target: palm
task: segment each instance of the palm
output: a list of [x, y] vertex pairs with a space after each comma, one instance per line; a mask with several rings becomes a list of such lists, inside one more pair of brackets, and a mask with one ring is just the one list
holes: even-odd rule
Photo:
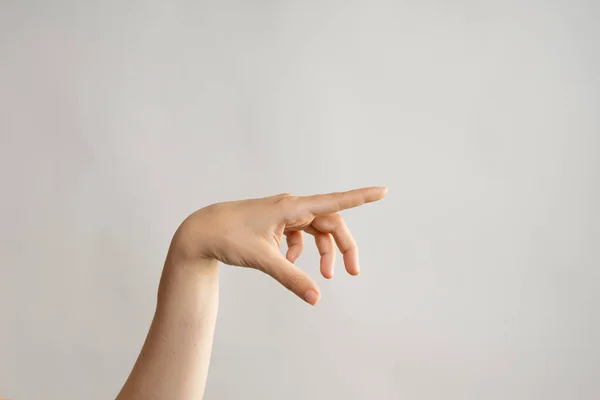
[[[210, 231], [210, 237], [214, 238], [209, 255], [227, 264], [247, 267], [260, 270], [270, 275], [289, 289], [313, 304], [319, 299], [317, 284], [305, 273], [293, 264], [303, 251], [304, 247], [303, 232], [313, 236], [320, 255], [320, 269], [323, 276], [328, 279], [332, 278], [336, 244], [342, 254], [346, 270], [351, 275], [359, 275], [358, 252], [356, 244], [342, 217], [337, 213], [342, 210], [379, 200], [385, 196], [386, 188], [375, 187], [355, 190], [347, 192], [301, 197], [289, 195], [280, 195], [266, 198], [224, 203], [198, 211], [202, 216], [203, 226], [219, 227]], [[278, 252], [285, 235], [288, 247], [285, 258]], [[309, 291], [316, 293], [308, 296]]]

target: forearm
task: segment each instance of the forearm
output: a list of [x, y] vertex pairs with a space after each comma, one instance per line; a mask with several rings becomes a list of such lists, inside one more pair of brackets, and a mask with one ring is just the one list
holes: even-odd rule
[[215, 260], [187, 261], [178, 260], [170, 254], [165, 264], [159, 288], [157, 308], [148, 336], [131, 374], [117, 399], [121, 400], [140, 399], [173, 399], [182, 400], [202, 398], [207, 377], [218, 306], [218, 264]]

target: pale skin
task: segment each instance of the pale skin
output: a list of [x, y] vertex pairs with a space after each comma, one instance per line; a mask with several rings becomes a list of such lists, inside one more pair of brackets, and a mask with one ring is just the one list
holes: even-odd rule
[[[218, 306], [218, 263], [256, 269], [269, 275], [310, 305], [316, 305], [322, 295], [315, 281], [293, 264], [303, 251], [303, 232], [312, 235], [319, 251], [321, 275], [328, 279], [333, 278], [333, 268], [337, 246], [342, 254], [346, 271], [353, 276], [359, 275], [358, 247], [338, 212], [382, 199], [388, 190], [384, 187], [371, 187], [344, 192], [300, 197], [286, 194], [257, 199], [220, 203], [200, 209], [185, 219], [174, 235], [166, 259], [159, 287], [156, 311], [147, 337], [136, 364], [116, 400], [160, 399], [195, 400], [203, 398], [208, 371]], [[279, 250], [285, 235], [288, 249], [284, 257]]]

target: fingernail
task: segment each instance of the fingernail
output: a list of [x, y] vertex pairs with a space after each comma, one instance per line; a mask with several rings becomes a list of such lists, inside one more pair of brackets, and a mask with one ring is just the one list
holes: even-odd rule
[[305, 292], [304, 297], [306, 301], [310, 304], [314, 306], [318, 302], [319, 298], [319, 295], [313, 290], [309, 290]]

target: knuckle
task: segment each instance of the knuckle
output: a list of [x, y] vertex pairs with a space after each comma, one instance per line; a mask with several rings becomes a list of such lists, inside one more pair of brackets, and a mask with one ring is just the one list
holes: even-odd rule
[[295, 205], [296, 200], [297, 201], [298, 197], [294, 195], [287, 193], [284, 194], [276, 196], [275, 203], [276, 206], [282, 208], [280, 209], [288, 210], [292, 209]]
[[298, 274], [294, 274], [287, 277], [284, 282], [284, 286], [290, 290], [293, 291], [299, 287], [303, 279], [302, 275]]
[[294, 200], [298, 198], [297, 197], [290, 193], [283, 193], [276, 196], [275, 197], [275, 202], [279, 204], [284, 204]]

